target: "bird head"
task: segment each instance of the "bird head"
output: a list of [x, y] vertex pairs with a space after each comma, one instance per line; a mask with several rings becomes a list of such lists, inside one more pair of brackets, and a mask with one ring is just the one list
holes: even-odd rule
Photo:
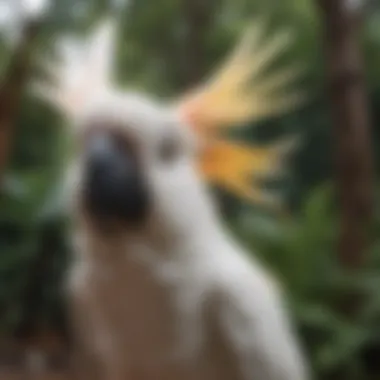
[[274, 206], [276, 200], [260, 187], [259, 180], [280, 170], [290, 145], [281, 142], [269, 147], [253, 146], [235, 143], [227, 139], [224, 134], [229, 129], [250, 121], [256, 121], [286, 110], [298, 101], [299, 97], [289, 92], [289, 84], [297, 70], [292, 67], [269, 76], [265, 75], [268, 67], [289, 44], [289, 34], [281, 33], [263, 44], [265, 29], [261, 23], [257, 23], [247, 33], [229, 58], [209, 81], [172, 100], [163, 100], [117, 88], [112, 82], [112, 68], [115, 40], [115, 25], [108, 20], [83, 42], [66, 45], [59, 65], [51, 68], [56, 80], [55, 86], [39, 87], [39, 93], [60, 109], [67, 119], [74, 137], [74, 150], [70, 175], [76, 208], [90, 223], [123, 226], [126, 230], [145, 228], [149, 225], [164, 227], [176, 233], [186, 233], [215, 218], [214, 206], [208, 188], [210, 183], [220, 186], [250, 201]]

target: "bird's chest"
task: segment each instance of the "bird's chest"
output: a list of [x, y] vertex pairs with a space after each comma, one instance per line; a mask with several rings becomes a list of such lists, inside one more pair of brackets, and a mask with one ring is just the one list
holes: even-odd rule
[[86, 301], [85, 313], [87, 313], [93, 339], [89, 344], [96, 348], [99, 359], [112, 371], [119, 371], [115, 378], [121, 374], [122, 380], [125, 376], [159, 380], [183, 379], [196, 380], [209, 380], [231, 378], [231, 365], [224, 352], [224, 342], [220, 342], [209, 322], [202, 305], [206, 292], [197, 288], [197, 283], [191, 278], [187, 281], [173, 269], [169, 278], [159, 275], [148, 266], [128, 263], [129, 265], [104, 266], [82, 270], [81, 291]]
[[174, 290], [170, 284], [159, 278], [147, 268], [142, 265], [128, 263], [122, 264], [93, 269], [87, 273], [87, 278], [85, 282], [89, 308], [89, 318], [92, 322], [94, 335], [97, 341], [96, 345], [102, 354], [108, 351], [110, 355], [118, 355], [122, 351], [128, 359], [136, 365], [153, 365], [155, 361], [161, 362], [170, 360], [175, 352], [175, 344], [177, 340], [176, 321], [178, 317], [174, 298], [175, 298]]

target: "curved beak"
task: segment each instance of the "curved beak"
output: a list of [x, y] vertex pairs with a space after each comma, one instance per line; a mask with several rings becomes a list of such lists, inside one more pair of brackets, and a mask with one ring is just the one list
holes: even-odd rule
[[86, 160], [85, 167], [84, 190], [84, 200], [86, 207], [90, 213], [99, 218], [114, 218], [131, 223], [139, 223], [143, 221], [147, 214], [149, 207], [149, 199], [147, 186], [143, 175], [141, 166], [136, 153], [120, 142], [118, 137], [108, 132], [99, 132], [90, 137], [86, 142], [85, 151]]

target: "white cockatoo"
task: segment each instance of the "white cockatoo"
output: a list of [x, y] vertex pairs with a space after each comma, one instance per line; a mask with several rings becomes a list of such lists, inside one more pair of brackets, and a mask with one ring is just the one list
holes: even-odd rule
[[207, 185], [211, 182], [257, 202], [271, 201], [254, 181], [278, 168], [282, 164], [284, 150], [281, 144], [270, 148], [248, 147], [229, 142], [221, 135], [225, 128], [272, 115], [289, 107], [298, 98], [286, 91], [293, 70], [285, 70], [268, 78], [263, 75], [278, 53], [288, 46], [288, 35], [280, 34], [263, 45], [263, 26], [258, 23], [251, 29], [227, 62], [209, 82], [174, 101], [160, 102], [147, 96], [120, 90], [112, 83], [111, 72], [114, 49], [114, 24], [107, 20], [85, 42], [65, 47], [61, 64], [53, 70], [56, 77], [56, 87], [40, 88], [42, 94], [57, 106], [67, 118], [74, 134], [74, 152], [68, 178], [76, 255], [69, 275], [69, 285], [73, 322], [90, 379], [122, 380], [304, 380], [308, 378], [307, 367], [278, 285], [254, 257], [235, 242], [224, 227]]

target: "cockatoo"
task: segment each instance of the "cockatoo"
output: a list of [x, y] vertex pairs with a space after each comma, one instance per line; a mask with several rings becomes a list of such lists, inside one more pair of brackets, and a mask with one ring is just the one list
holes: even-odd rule
[[269, 65], [288, 44], [288, 36], [282, 33], [263, 45], [264, 29], [260, 23], [254, 24], [227, 61], [208, 82], [173, 100], [161, 101], [145, 95], [123, 91], [113, 84], [111, 75], [114, 52], [115, 25], [108, 20], [81, 44], [67, 45], [60, 64], [52, 69], [56, 79], [55, 86], [40, 88], [40, 93], [56, 105], [72, 127], [74, 146], [67, 184], [73, 223], [75, 253], [68, 283], [73, 323], [90, 379], [122, 380], [304, 380], [308, 378], [307, 365], [279, 286], [259, 261], [236, 242], [224, 226], [208, 185], [213, 183], [258, 203], [270, 201], [255, 181], [279, 168], [282, 164], [284, 150], [282, 144], [267, 148], [246, 146], [230, 142], [222, 135], [230, 127], [278, 113], [292, 105], [297, 97], [285, 92], [293, 72], [285, 70], [270, 77], [264, 75]]

